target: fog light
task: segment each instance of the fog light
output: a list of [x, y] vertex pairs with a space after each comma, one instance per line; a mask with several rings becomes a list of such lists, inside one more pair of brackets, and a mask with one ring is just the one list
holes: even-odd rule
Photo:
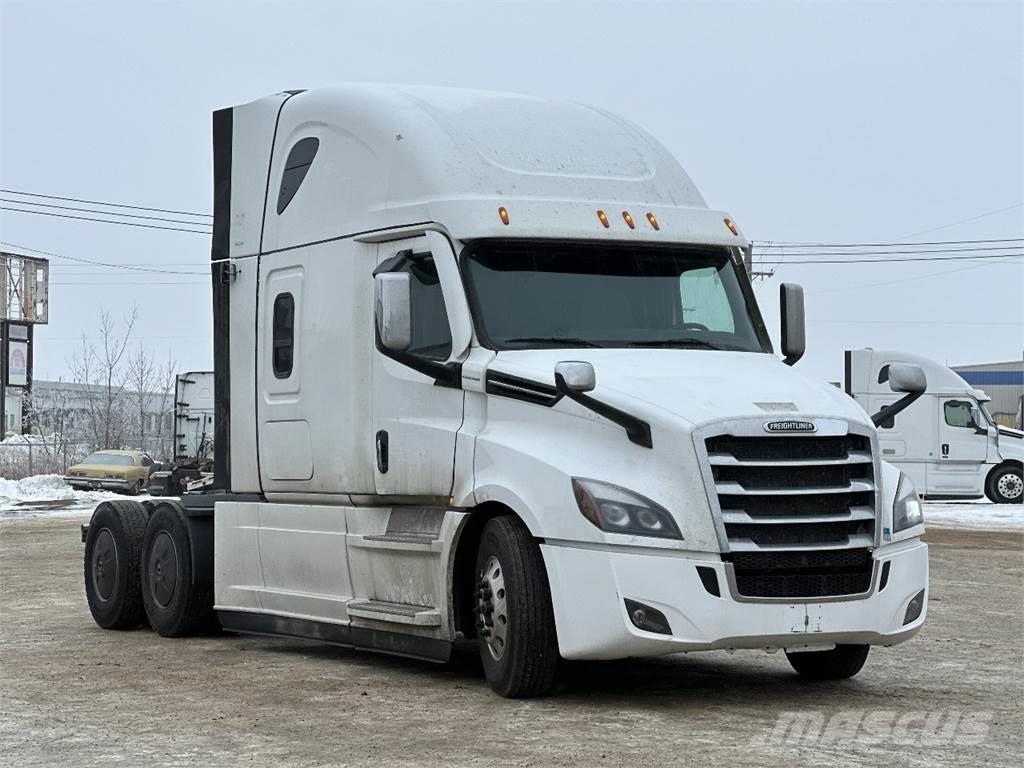
[[627, 613], [632, 623], [639, 629], [649, 632], [671, 635], [671, 629], [664, 614], [654, 608], [629, 599], [624, 600]]
[[925, 590], [921, 590], [908, 604], [903, 623], [905, 625], [910, 623], [918, 619], [922, 613], [925, 597]]

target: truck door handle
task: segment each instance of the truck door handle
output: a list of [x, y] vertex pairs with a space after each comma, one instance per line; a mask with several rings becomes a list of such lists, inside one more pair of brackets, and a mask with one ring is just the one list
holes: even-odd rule
[[949, 444], [945, 443], [944, 442], [941, 446], [941, 450], [943, 458], [944, 457], [948, 457], [949, 453]]
[[378, 470], [382, 474], [387, 474], [389, 463], [389, 440], [388, 431], [381, 430], [376, 433], [376, 457]]

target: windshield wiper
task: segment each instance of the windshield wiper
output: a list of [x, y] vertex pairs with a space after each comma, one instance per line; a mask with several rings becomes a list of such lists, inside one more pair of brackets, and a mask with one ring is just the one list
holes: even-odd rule
[[574, 346], [596, 348], [602, 348], [603, 345], [584, 339], [568, 337], [516, 337], [514, 338], [502, 339], [503, 344], [509, 342], [538, 343], [556, 346]]
[[706, 341], [690, 338], [683, 339], [665, 339], [636, 341], [628, 342], [626, 346], [633, 347], [671, 347], [686, 348], [691, 347], [725, 351], [738, 348], [733, 347], [716, 345]]

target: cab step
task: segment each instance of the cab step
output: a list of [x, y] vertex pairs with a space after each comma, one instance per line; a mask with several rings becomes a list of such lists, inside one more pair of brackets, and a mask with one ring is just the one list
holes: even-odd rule
[[400, 624], [428, 627], [436, 627], [441, 625], [441, 619], [440, 612], [435, 608], [425, 606], [364, 599], [349, 601], [347, 608], [349, 617]]

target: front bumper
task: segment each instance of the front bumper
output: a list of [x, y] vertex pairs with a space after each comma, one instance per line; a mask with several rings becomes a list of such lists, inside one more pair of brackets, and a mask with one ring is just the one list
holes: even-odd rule
[[[658, 553], [545, 543], [541, 547], [549, 579], [561, 655], [567, 659], [612, 659], [714, 649], [797, 649], [842, 643], [892, 645], [908, 640], [923, 626], [927, 612], [927, 598], [918, 618], [904, 625], [908, 603], [928, 586], [928, 547], [916, 539], [876, 550], [870, 593], [853, 598], [787, 599], [762, 600], [734, 595], [725, 564], [719, 556], [693, 553]], [[661, 634], [640, 630], [631, 623], [623, 603], [626, 598], [660, 610], [668, 620], [672, 634]], [[698, 576], [697, 565], [714, 569], [722, 596], [711, 595]], [[882, 566], [890, 561], [889, 575], [884, 589], [879, 589]]]
[[92, 478], [73, 476], [65, 476], [63, 479], [67, 484], [76, 489], [87, 490], [107, 489], [110, 490], [126, 490], [130, 487], [127, 479], [96, 478]]

